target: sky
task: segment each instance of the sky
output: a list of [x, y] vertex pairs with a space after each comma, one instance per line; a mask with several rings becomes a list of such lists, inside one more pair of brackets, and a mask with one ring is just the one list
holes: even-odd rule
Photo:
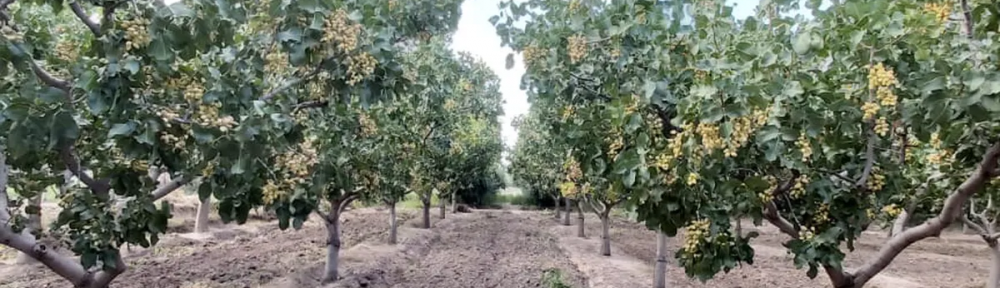
[[[488, 21], [490, 17], [499, 13], [498, 5], [501, 0], [466, 0], [462, 6], [462, 13], [458, 28], [453, 38], [452, 48], [457, 51], [466, 51], [479, 57], [489, 65], [499, 77], [501, 81], [501, 92], [505, 101], [504, 108], [505, 115], [500, 117], [504, 142], [508, 147], [513, 147], [517, 139], [517, 134], [511, 125], [511, 120], [518, 115], [528, 113], [529, 105], [525, 92], [519, 89], [520, 79], [524, 72], [523, 63], [519, 55], [515, 55], [516, 63], [512, 69], [505, 69], [505, 57], [512, 51], [508, 48], [500, 46], [500, 39], [497, 35], [494, 28]], [[727, 0], [727, 4], [736, 4], [732, 14], [738, 19], [745, 18], [753, 14], [760, 0]], [[824, 0], [823, 8], [829, 5], [829, 0]], [[800, 14], [809, 15], [800, 11]]]

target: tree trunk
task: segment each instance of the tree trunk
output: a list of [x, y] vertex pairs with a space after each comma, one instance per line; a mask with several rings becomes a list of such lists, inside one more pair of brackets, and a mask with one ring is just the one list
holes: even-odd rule
[[328, 217], [326, 225], [328, 234], [327, 251], [327, 261], [322, 280], [322, 284], [327, 284], [335, 282], [339, 279], [339, 272], [338, 268], [339, 260], [339, 252], [341, 248], [340, 230], [338, 205], [335, 202]]
[[657, 249], [654, 279], [654, 288], [666, 288], [667, 283], [666, 278], [666, 270], [668, 266], [668, 258], [667, 244], [668, 236], [662, 232], [658, 232], [657, 241]]
[[605, 212], [600, 215], [600, 217], [602, 224], [602, 238], [601, 255], [606, 256], [611, 256], [610, 233], [610, 221], [609, 217], [608, 212]]
[[560, 203], [561, 197], [556, 197], [554, 198], [555, 208], [555, 212], [554, 216], [556, 220], [559, 220], [561, 217], [561, 210]]
[[451, 198], [451, 206], [452, 212], [453, 214], [458, 213], [457, 200], [457, 193], [453, 193], [452, 197]]
[[577, 201], [577, 205], [576, 207], [578, 214], [578, 237], [583, 238], [585, 238], [585, 219], [582, 209], [583, 211], [583, 202], [581, 201]]
[[446, 217], [446, 203], [447, 203], [446, 199], [441, 198], [440, 200], [439, 198], [439, 218], [441, 219], [445, 219]]
[[430, 203], [429, 199], [425, 199], [421, 201], [423, 201], [422, 209], [423, 215], [422, 213], [423, 219], [423, 228], [425, 229], [429, 229], [430, 227]]
[[737, 216], [738, 217], [735, 217], [736, 222], [735, 223], [735, 233], [737, 237], [742, 237], [742, 228], [741, 217]]
[[198, 207], [195, 228], [195, 233], [205, 233], [209, 231], [209, 215], [211, 211], [212, 204], [211, 203], [211, 195], [207, 199], [202, 199]]
[[390, 232], [388, 242], [390, 244], [397, 244], [397, 226], [396, 207], [396, 203], [388, 203], [390, 214]]
[[562, 225], [567, 226], [571, 225], [570, 222], [571, 210], [572, 204], [572, 200], [568, 198], [564, 198], [564, 206], [565, 210], [563, 216], [563, 220]]
[[[32, 241], [36, 240], [35, 234], [42, 230], [40, 213], [40, 209], [38, 214], [28, 214], [28, 222], [26, 226], [22, 231], [22, 235], [26, 238], [31, 239]], [[16, 257], [15, 263], [20, 264], [30, 264], [36, 262], [31, 256], [22, 252]], [[41, 208], [42, 192], [30, 199], [29, 205]]]
[[1000, 245], [995, 244], [991, 247], [992, 261], [992, 266], [990, 270], [988, 282], [986, 284], [985, 288], [1000, 288]]

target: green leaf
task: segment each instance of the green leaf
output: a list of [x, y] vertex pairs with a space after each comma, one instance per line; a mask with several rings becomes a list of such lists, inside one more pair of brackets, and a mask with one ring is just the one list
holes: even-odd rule
[[297, 27], [293, 27], [289, 29], [279, 32], [277, 36], [279, 41], [284, 42], [301, 42], [302, 36], [302, 30]]
[[70, 113], [71, 112], [61, 111], [54, 116], [50, 128], [51, 126], [49, 149], [53, 148], [61, 141], [72, 141], [78, 138], [80, 133], [78, 124]]
[[108, 133], [108, 138], [113, 138], [116, 136], [125, 135], [129, 135], [134, 132], [137, 126], [136, 122], [131, 122], [124, 123], [114, 124]]
[[56, 103], [61, 102], [67, 99], [64, 91], [54, 87], [49, 86], [45, 86], [45, 88], [42, 88], [38, 93], [39, 98], [45, 103]]
[[810, 46], [812, 43], [812, 37], [811, 33], [807, 31], [803, 31], [794, 37], [792, 44], [794, 51], [799, 54], [804, 54], [809, 51]]
[[174, 17], [181, 17], [190, 18], [195, 16], [194, 11], [190, 9], [187, 5], [181, 2], [175, 2], [167, 7]]
[[636, 174], [635, 170], [629, 170], [625, 175], [623, 179], [623, 183], [625, 187], [630, 188], [634, 185], [636, 178]]
[[170, 49], [163, 38], [156, 38], [150, 42], [149, 53], [155, 60], [160, 61], [167, 61], [171, 59], [173, 55]]
[[991, 112], [1000, 112], [1000, 101], [997, 100], [995, 96], [991, 95], [987, 96], [985, 96], [981, 99], [981, 103], [985, 109], [986, 109]]

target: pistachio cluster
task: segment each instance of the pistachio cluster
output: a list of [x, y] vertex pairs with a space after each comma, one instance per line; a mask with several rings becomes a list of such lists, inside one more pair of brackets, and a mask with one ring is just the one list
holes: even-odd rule
[[342, 9], [337, 9], [326, 21], [326, 32], [321, 41], [324, 43], [333, 44], [337, 51], [346, 54], [355, 49], [359, 41], [359, 36], [362, 30], [362, 26], [356, 23], [352, 23], [346, 10]]
[[745, 145], [754, 131], [765, 124], [768, 118], [769, 113], [769, 109], [754, 109], [751, 113], [734, 119], [733, 124], [733, 130], [724, 150], [725, 157], [736, 157], [738, 149]]
[[11, 27], [6, 25], [2, 22], [0, 22], [0, 35], [12, 42], [19, 42], [23, 41], [23, 34], [15, 30]]
[[147, 28], [150, 23], [148, 19], [140, 18], [135, 18], [121, 21], [121, 26], [125, 31], [126, 51], [131, 51], [143, 48], [151, 42], [151, 38], [148, 33]]
[[941, 141], [937, 132], [931, 134], [931, 137], [929, 145], [932, 149], [932, 152], [926, 155], [926, 161], [933, 165], [939, 165], [943, 164], [945, 159], [949, 156], [949, 151], [946, 149], [941, 149], [942, 145]]
[[808, 241], [812, 240], [815, 236], [815, 228], [813, 227], [802, 227], [805, 228], [799, 231], [799, 235], [799, 239], [804, 241]]
[[[673, 162], [676, 158], [680, 156], [683, 151], [683, 145], [687, 138], [692, 134], [693, 124], [689, 123], [682, 124], [682, 132], [678, 133], [675, 129], [669, 133], [674, 136], [668, 140], [666, 151], [657, 156], [655, 162], [657, 167], [664, 171], [666, 171], [670, 169]], [[667, 182], [671, 182], [669, 178]]]
[[607, 155], [608, 154], [610, 158], [614, 159], [618, 154], [624, 145], [622, 136], [620, 132], [616, 131], [611, 138], [613, 142], [609, 146]]
[[263, 189], [264, 203], [268, 205], [287, 196], [287, 192], [293, 189], [297, 185], [306, 183], [310, 172], [310, 169], [318, 163], [318, 155], [312, 140], [308, 140], [300, 143], [297, 148], [285, 152], [275, 158], [276, 167], [281, 171], [280, 175], [276, 175], [280, 179], [272, 179], [267, 182]]
[[[876, 99], [862, 104], [862, 110], [864, 114], [863, 119], [866, 121], [874, 119], [880, 109], [896, 106], [898, 99], [891, 88], [898, 83], [893, 71], [887, 68], [881, 63], [877, 63], [870, 68], [868, 79], [869, 83], [868, 88], [875, 91]], [[889, 133], [889, 125], [885, 116], [880, 116], [877, 120], [874, 128], [877, 134], [884, 136]]]
[[55, 54], [58, 59], [68, 62], [74, 62], [79, 56], [79, 50], [72, 41], [65, 39], [60, 39], [57, 43], [55, 49]]
[[183, 75], [178, 78], [171, 78], [167, 79], [166, 88], [171, 91], [183, 91], [183, 97], [186, 103], [197, 104], [202, 103], [202, 98], [205, 92], [204, 89], [204, 85], [201, 80], [187, 75]]
[[576, 186], [574, 182], [568, 181], [564, 181], [559, 184], [559, 190], [561, 194], [565, 197], [572, 198], [576, 196], [578, 191]]
[[683, 249], [686, 253], [691, 254], [696, 258], [700, 255], [696, 254], [699, 244], [701, 244], [709, 234], [710, 222], [706, 219], [692, 221], [685, 229], [685, 239]]
[[363, 113], [359, 113], [359, 124], [361, 128], [361, 133], [360, 133], [362, 137], [370, 137], [374, 135], [378, 132], [378, 128], [376, 122]]
[[804, 196], [806, 191], [805, 187], [809, 184], [810, 180], [804, 175], [797, 178], [795, 183], [792, 189], [791, 194], [793, 198], [799, 198]]
[[348, 56], [348, 70], [349, 78], [347, 81], [347, 85], [354, 85], [372, 74], [378, 62], [373, 56], [366, 52]]
[[568, 6], [568, 10], [571, 12], [574, 12], [578, 10], [581, 6], [580, 0], [571, 0]]
[[803, 132], [796, 142], [796, 146], [798, 146], [803, 158], [803, 162], [809, 162], [810, 158], [812, 155], [813, 151], [809, 140]]
[[896, 204], [890, 204], [883, 207], [882, 207], [881, 211], [887, 215], [888, 217], [893, 218], [900, 214], [902, 212], [902, 208], [897, 206]]
[[204, 126], [217, 128], [224, 132], [230, 131], [236, 124], [234, 117], [228, 115], [220, 117], [219, 114], [219, 108], [221, 108], [221, 103], [215, 102], [215, 103], [199, 105], [197, 119], [196, 118], [198, 124]]
[[876, 122], [875, 125], [874, 129], [877, 134], [881, 136], [886, 136], [890, 130], [890, 126], [888, 122], [885, 117], [879, 117]]
[[685, 184], [689, 186], [692, 186], [697, 184], [699, 179], [700, 179], [700, 174], [699, 174], [695, 172], [690, 172], [687, 177], [686, 180]]
[[815, 213], [812, 221], [818, 225], [821, 225], [826, 223], [829, 222], [829, 205], [825, 203], [822, 203]]
[[534, 63], [540, 58], [543, 57], [544, 50], [533, 45], [526, 47], [523, 51], [523, 60], [526, 67], [530, 67]]
[[455, 101], [452, 99], [447, 99], [444, 104], [444, 106], [443, 106], [446, 111], [453, 111], [457, 105]]
[[935, 18], [939, 23], [943, 23], [947, 21], [951, 13], [952, 1], [947, 1], [943, 3], [925, 3], [924, 8], [925, 11], [935, 16]]
[[171, 147], [177, 150], [183, 150], [186, 146], [186, 142], [187, 138], [189, 138], [188, 134], [183, 134], [179, 137], [169, 133], [162, 133], [159, 138], [165, 144], [169, 147]]
[[721, 137], [719, 129], [717, 125], [711, 123], [701, 122], [696, 126], [696, 132], [701, 139], [701, 143], [704, 149], [708, 151], [713, 151], [721, 148], [725, 145]]
[[881, 172], [879, 167], [873, 167], [870, 178], [867, 182], [867, 189], [871, 191], [880, 191], [884, 187], [886, 178]]
[[777, 179], [773, 176], [769, 175], [764, 177], [765, 181], [767, 181], [770, 186], [763, 191], [758, 193], [758, 197], [763, 201], [761, 202], [767, 203], [772, 201], [774, 197], [772, 191], [777, 188]]
[[581, 35], [575, 35], [568, 38], [568, 44], [567, 48], [571, 63], [574, 64], [578, 62], [586, 56], [588, 47], [586, 41], [585, 37]]
[[278, 74], [286, 69], [286, 67], [289, 67], [288, 59], [287, 55], [275, 47], [275, 48], [270, 49], [269, 53], [265, 55], [265, 65], [264, 69], [267, 74]]

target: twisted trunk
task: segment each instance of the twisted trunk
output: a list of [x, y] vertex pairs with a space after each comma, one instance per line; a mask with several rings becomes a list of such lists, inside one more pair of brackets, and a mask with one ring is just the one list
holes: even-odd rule
[[202, 199], [198, 207], [195, 228], [195, 233], [205, 233], [209, 231], [209, 215], [211, 211], [212, 206], [211, 201], [211, 196], [207, 198]]
[[666, 270], [668, 266], [668, 261], [667, 256], [669, 252], [666, 250], [668, 249], [667, 244], [668, 237], [664, 232], [659, 232], [657, 238], [657, 249], [654, 279], [654, 288], [667, 288], [666, 274]]

